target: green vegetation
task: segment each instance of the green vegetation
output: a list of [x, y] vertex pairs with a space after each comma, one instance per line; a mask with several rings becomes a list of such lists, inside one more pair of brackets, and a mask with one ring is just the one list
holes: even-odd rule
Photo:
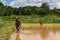
[[14, 21], [16, 16], [19, 16], [19, 18], [21, 21], [22, 22], [27, 22], [31, 23], [29, 22], [34, 23], [38, 23], [41, 18], [43, 18], [45, 24], [46, 23], [60, 23], [60, 17], [59, 19], [60, 15], [60, 9], [54, 8], [55, 9], [50, 9], [48, 3], [44, 3], [40, 6], [42, 7], [38, 7], [34, 6], [33, 7], [29, 6], [16, 8], [13, 8], [9, 6], [4, 6], [0, 1], [0, 19], [8, 21]]
[[[33, 15], [27, 16], [29, 15], [25, 16], [18, 16], [21, 22], [24, 23], [39, 23], [40, 19], [42, 18], [45, 24], [46, 23], [60, 23], [60, 16], [52, 15], [47, 15], [42, 17], [37, 15]], [[15, 21], [16, 17], [17, 16], [0, 16], [0, 20], [5, 21]], [[2, 25], [1, 24], [1, 26], [2, 26]]]
[[10, 21], [4, 21], [0, 20], [0, 40], [9, 40], [9, 38], [11, 34], [15, 29], [14, 22]]
[[28, 6], [16, 8], [13, 8], [9, 6], [4, 6], [0, 1], [0, 16], [5, 16], [18, 15], [38, 15], [42, 17], [42, 16], [49, 15], [53, 15], [51, 14], [58, 16], [59, 16], [60, 12], [60, 9], [54, 8], [55, 9], [50, 9], [48, 3], [44, 3], [40, 6], [42, 7], [30, 6]]

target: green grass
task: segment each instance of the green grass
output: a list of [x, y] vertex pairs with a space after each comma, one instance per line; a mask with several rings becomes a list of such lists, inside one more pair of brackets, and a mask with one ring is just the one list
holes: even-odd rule
[[[52, 15], [46, 15], [42, 17], [38, 15], [31, 15], [29, 16], [25, 15], [27, 16], [20, 15], [22, 16], [18, 16], [21, 22], [26, 23], [39, 23], [39, 20], [42, 18], [45, 24], [46, 23], [60, 23], [60, 16]], [[15, 21], [16, 17], [17, 16], [14, 15], [10, 16], [3, 16], [1, 17], [0, 15], [0, 19], [2, 19], [4, 21]]]
[[0, 30], [0, 40], [9, 40], [10, 34], [15, 30], [14, 27], [13, 22], [6, 21], [4, 25], [3, 26], [3, 27], [0, 26], [1, 27]]
[[[49, 23], [47, 24], [43, 24], [42, 27], [43, 29], [48, 30], [60, 30], [60, 24], [58, 23]], [[40, 29], [41, 25], [38, 23], [22, 23], [21, 27], [22, 25], [22, 28], [28, 28], [28, 29], [30, 28], [33, 29], [31, 28]]]

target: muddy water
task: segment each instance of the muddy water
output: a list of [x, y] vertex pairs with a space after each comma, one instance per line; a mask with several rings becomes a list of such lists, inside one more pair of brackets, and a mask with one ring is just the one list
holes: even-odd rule
[[56, 32], [51, 31], [39, 30], [38, 31], [32, 30], [21, 30], [21, 32], [17, 33], [15, 32], [11, 35], [10, 40], [60, 40], [60, 32], [58, 31], [54, 31]]

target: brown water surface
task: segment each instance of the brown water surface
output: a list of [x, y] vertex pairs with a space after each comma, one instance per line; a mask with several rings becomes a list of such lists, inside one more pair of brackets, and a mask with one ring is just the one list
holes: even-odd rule
[[47, 31], [40, 29], [42, 30], [36, 30], [38, 31], [34, 30], [22, 30], [18, 33], [15, 32], [11, 35], [10, 40], [60, 40], [60, 31], [55, 31], [54, 33], [51, 29], [51, 31]]

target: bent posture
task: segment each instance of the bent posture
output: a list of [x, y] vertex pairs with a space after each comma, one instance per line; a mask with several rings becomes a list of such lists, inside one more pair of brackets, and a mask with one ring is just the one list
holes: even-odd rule
[[41, 19], [40, 22], [41, 28], [43, 24], [43, 19]]
[[18, 27], [22, 25], [21, 24], [19, 20], [18, 21], [18, 17], [16, 17], [16, 24], [15, 24], [17, 32], [19, 32], [20, 27]]

